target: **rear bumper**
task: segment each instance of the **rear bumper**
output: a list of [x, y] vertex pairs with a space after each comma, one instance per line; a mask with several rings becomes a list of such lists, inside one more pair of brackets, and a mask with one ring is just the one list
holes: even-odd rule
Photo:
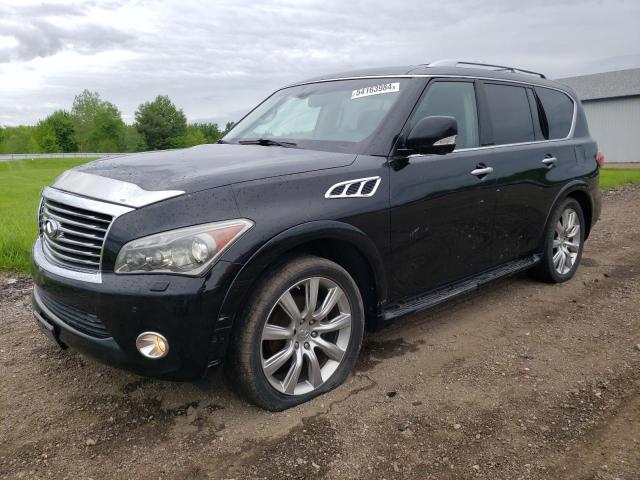
[[[237, 272], [239, 265], [219, 261], [206, 277], [195, 278], [173, 275], [117, 275], [107, 272], [101, 274], [99, 282], [89, 282], [63, 275], [36, 249], [42, 249], [39, 240], [34, 247], [35, 272], [34, 277], [33, 308], [38, 322], [48, 336], [64, 346], [69, 346], [108, 364], [150, 376], [175, 380], [192, 380], [202, 377], [209, 366], [220, 363], [225, 353], [229, 327], [218, 319], [219, 310], [229, 285]], [[136, 350], [135, 342], [138, 335], [146, 330], [161, 333], [169, 341], [169, 354], [161, 359], [147, 359]]]

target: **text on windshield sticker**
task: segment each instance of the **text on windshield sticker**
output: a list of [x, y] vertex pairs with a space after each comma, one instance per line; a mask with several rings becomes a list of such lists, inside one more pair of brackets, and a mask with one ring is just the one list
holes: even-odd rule
[[353, 90], [351, 95], [351, 99], [355, 99], [367, 96], [382, 94], [388, 93], [399, 92], [400, 84], [399, 82], [394, 82], [390, 83], [387, 83], [365, 87], [359, 89]]

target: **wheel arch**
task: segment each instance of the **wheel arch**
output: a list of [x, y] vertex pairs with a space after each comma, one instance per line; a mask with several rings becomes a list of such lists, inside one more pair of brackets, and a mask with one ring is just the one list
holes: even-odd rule
[[590, 233], [592, 225], [593, 211], [593, 204], [591, 199], [587, 191], [580, 189], [576, 189], [568, 193], [565, 198], [573, 198], [579, 203], [582, 208], [585, 221], [585, 240], [587, 239]]
[[371, 238], [355, 226], [337, 221], [311, 221], [288, 229], [275, 236], [259, 248], [245, 264], [236, 276], [227, 292], [220, 311], [219, 326], [227, 328], [237, 324], [237, 318], [256, 284], [265, 272], [283, 259], [296, 254], [310, 254], [326, 258], [342, 266], [354, 279], [362, 295], [368, 322], [376, 317], [379, 305], [386, 300], [387, 292], [386, 276], [382, 256]]
[[586, 223], [585, 230], [585, 241], [588, 237], [593, 223], [593, 201], [589, 192], [589, 188], [586, 182], [579, 180], [574, 180], [566, 185], [559, 191], [554, 200], [551, 207], [547, 213], [543, 235], [547, 230], [551, 217], [552, 212], [554, 211], [559, 203], [570, 197], [576, 200], [582, 208]]

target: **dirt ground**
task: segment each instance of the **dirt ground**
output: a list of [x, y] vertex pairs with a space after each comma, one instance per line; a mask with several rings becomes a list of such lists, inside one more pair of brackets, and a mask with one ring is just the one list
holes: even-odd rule
[[104, 366], [70, 351], [59, 351], [37, 330], [29, 308], [30, 281], [26, 278], [0, 278], [0, 478], [137, 479], [291, 479], [304, 478], [443, 479], [476, 478], [503, 479], [640, 479], [640, 187], [604, 193], [604, 213], [585, 249], [582, 265], [576, 277], [567, 284], [554, 286], [534, 282], [525, 275], [502, 281], [454, 304], [403, 319], [383, 331], [368, 335], [356, 371], [342, 387], [305, 405], [280, 413], [268, 413], [247, 404], [225, 385], [221, 372], [212, 372], [208, 388], [145, 379]]

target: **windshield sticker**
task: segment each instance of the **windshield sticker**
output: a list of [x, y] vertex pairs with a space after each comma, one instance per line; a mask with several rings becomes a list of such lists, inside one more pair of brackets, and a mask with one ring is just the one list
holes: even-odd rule
[[365, 87], [358, 89], [352, 91], [351, 98], [352, 100], [355, 99], [368, 96], [388, 93], [399, 92], [400, 86], [400, 82], [394, 82], [392, 83], [387, 83]]

